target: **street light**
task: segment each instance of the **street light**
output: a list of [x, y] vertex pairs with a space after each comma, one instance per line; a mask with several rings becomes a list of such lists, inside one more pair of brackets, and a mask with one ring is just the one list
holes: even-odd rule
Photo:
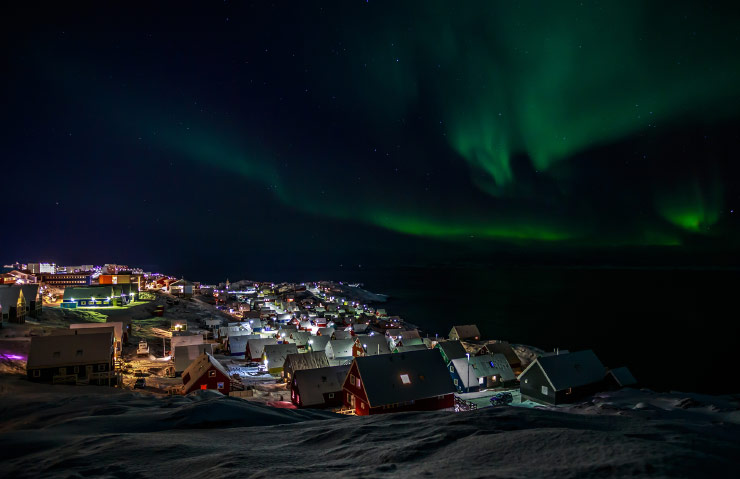
[[467, 359], [467, 382], [468, 386], [467, 386], [469, 389], [469, 382], [470, 368], [469, 363], [470, 357], [470, 353], [466, 353]]

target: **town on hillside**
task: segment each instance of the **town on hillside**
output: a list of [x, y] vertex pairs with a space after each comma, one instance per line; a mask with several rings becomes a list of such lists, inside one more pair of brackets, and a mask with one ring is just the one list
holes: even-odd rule
[[429, 334], [382, 308], [384, 297], [364, 290], [359, 285], [325, 280], [298, 284], [246, 281], [209, 285], [117, 264], [61, 266], [51, 263], [8, 264], [0, 277], [0, 371], [24, 376], [30, 381], [49, 384], [88, 385], [133, 389], [149, 394], [172, 395], [207, 390], [280, 408], [313, 408], [354, 415], [437, 410], [464, 411], [488, 407], [513, 406], [524, 407], [555, 406], [582, 400], [598, 392], [636, 385], [637, 381], [626, 367], [607, 368], [592, 350], [545, 352], [534, 347], [508, 343], [505, 338], [485, 338], [475, 324], [450, 324], [445, 336]]

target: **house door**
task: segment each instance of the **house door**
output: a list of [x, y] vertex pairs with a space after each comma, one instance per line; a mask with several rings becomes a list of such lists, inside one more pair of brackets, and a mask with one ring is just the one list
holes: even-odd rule
[[93, 366], [91, 365], [87, 365], [86, 368], [86, 376], [88, 379], [91, 375], [93, 371]]
[[350, 401], [350, 406], [351, 408], [355, 408], [355, 396], [351, 394], [349, 396]]

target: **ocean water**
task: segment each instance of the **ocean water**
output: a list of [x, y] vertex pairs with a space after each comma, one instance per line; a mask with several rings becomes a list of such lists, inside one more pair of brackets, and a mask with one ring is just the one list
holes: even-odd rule
[[324, 279], [362, 281], [365, 289], [390, 296], [384, 307], [392, 314], [398, 315], [421, 328], [425, 334], [446, 336], [453, 324], [476, 323], [485, 337], [532, 345], [548, 350], [556, 348], [571, 350], [593, 349], [607, 367], [628, 366], [643, 385], [654, 389], [716, 393], [740, 393], [731, 368], [739, 346], [738, 305], [740, 286], [740, 272], [722, 270], [625, 269], [585, 268], [494, 268], [468, 266], [378, 268], [350, 271], [325, 272]]

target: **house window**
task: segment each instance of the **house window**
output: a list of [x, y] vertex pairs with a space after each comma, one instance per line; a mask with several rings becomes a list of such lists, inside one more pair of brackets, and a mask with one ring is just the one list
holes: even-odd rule
[[361, 409], [365, 409], [365, 405], [364, 402], [360, 402], [360, 407]]
[[59, 375], [66, 375], [66, 368], [62, 367], [63, 368], [59, 368]]
[[77, 357], [81, 357], [83, 354], [83, 349], [82, 351], [81, 349], [76, 351], [76, 355]]
[[75, 366], [74, 368], [74, 372], [75, 374], [79, 373], [79, 367]]
[[360, 378], [357, 378], [357, 380], [356, 384], [357, 388], [361, 388], [361, 382]]
[[41, 373], [41, 371], [37, 369], [38, 370], [33, 370], [33, 377], [40, 377]]
[[541, 386], [541, 393], [544, 395], [548, 395], [549, 391], [547, 386]]
[[217, 389], [224, 389], [224, 382], [218, 382], [217, 385]]
[[98, 367], [98, 371], [105, 371], [105, 364], [99, 364]]
[[216, 371], [214, 370], [210, 370], [209, 373], [209, 377], [216, 377]]
[[408, 374], [401, 374], [400, 377], [403, 384], [410, 384], [410, 382], [411, 382], [409, 377]]
[[328, 396], [329, 399], [333, 399], [334, 397], [334, 393], [329, 393]]
[[450, 365], [450, 372], [454, 372], [454, 366], [452, 365]]
[[528, 379], [525, 379], [524, 383], [525, 381], [525, 384], [528, 384]]
[[356, 379], [354, 375], [352, 374], [350, 374], [350, 384], [354, 386], [356, 383]]
[[572, 389], [573, 388], [569, 387], [566, 392], [566, 394], [570, 395], [571, 393], [572, 395]]
[[458, 380], [456, 377], [454, 380], [453, 378], [454, 385], [457, 386], [458, 384]]
[[55, 351], [54, 353], [53, 351], [53, 358], [58, 358], [60, 357], [60, 353], [59, 351]]

